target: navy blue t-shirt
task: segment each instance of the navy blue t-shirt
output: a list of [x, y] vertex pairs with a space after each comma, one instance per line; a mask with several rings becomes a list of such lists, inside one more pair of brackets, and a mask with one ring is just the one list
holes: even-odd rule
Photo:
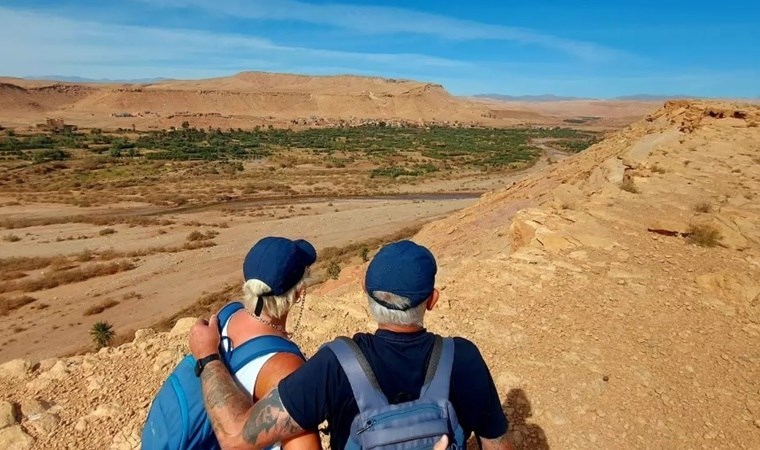
[[[325, 419], [329, 424], [331, 447], [336, 450], [343, 449], [348, 439], [351, 423], [359, 411], [349, 382], [339, 362], [330, 349], [322, 348], [299, 369], [281, 381], [278, 388], [282, 402], [289, 414], [304, 430], [315, 430]], [[412, 333], [397, 333], [379, 329], [375, 334], [356, 334], [353, 339], [361, 349], [375, 374], [381, 389], [392, 404], [418, 399], [424, 381], [427, 364], [435, 341], [435, 335], [424, 330]], [[508, 425], [491, 375], [475, 344], [463, 338], [454, 338], [455, 350], [449, 397], [466, 437], [474, 432], [478, 436], [489, 439], [497, 438], [505, 433]]]

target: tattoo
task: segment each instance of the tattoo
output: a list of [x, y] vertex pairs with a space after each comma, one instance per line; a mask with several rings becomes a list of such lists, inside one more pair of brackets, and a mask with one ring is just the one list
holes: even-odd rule
[[213, 428], [222, 448], [244, 446], [248, 448], [263, 449], [277, 442], [305, 432], [289, 415], [282, 404], [278, 390], [274, 389], [254, 406], [250, 395], [238, 387], [225, 366], [221, 362], [215, 361], [205, 367], [201, 377], [205, 406]]
[[215, 433], [220, 442], [224, 442], [227, 438], [233, 438], [239, 434], [240, 426], [236, 425], [248, 412], [252, 405], [252, 398], [237, 386], [226, 368], [221, 362], [215, 361], [207, 365], [201, 375], [205, 406]]
[[271, 391], [262, 399], [256, 403], [244, 426], [243, 433], [244, 440], [248, 443], [253, 445], [257, 448], [262, 448], [270, 445], [276, 442], [295, 436], [304, 432], [304, 429], [293, 420], [283, 405], [277, 387]]

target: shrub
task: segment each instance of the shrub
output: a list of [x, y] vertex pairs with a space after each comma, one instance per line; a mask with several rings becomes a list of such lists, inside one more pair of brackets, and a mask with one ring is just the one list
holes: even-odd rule
[[24, 296], [12, 298], [0, 298], [0, 316], [7, 316], [11, 312], [24, 306], [31, 303], [35, 302], [37, 299], [33, 297], [24, 295]]
[[687, 233], [687, 240], [693, 244], [705, 247], [713, 247], [717, 245], [722, 237], [719, 230], [710, 224], [694, 224], [689, 226]]
[[215, 238], [219, 234], [216, 230], [209, 230], [204, 233], [197, 230], [195, 230], [188, 235], [186, 239], [191, 242], [209, 240]]
[[367, 246], [363, 246], [360, 251], [360, 256], [363, 262], [367, 262], [369, 259], [369, 249]]
[[625, 178], [623, 182], [620, 185], [620, 189], [621, 189], [625, 191], [636, 194], [640, 192], [638, 188], [632, 178]]
[[120, 303], [114, 300], [108, 299], [97, 305], [92, 306], [86, 309], [82, 315], [87, 316], [99, 314], [108, 309], [118, 305]]
[[115, 234], [117, 231], [115, 229], [111, 228], [105, 228], [99, 231], [99, 233], [100, 236], [105, 236]]
[[328, 266], [327, 269], [327, 275], [332, 279], [338, 279], [342, 269], [338, 263], [334, 261], [331, 261]]
[[21, 240], [22, 238], [14, 234], [10, 234], [3, 236], [3, 240], [9, 242], [17, 242]]
[[708, 213], [712, 211], [712, 207], [710, 203], [706, 201], [702, 202], [700, 202], [694, 205], [694, 211], [702, 213]]
[[100, 349], [109, 345], [112, 341], [115, 336], [115, 332], [113, 331], [113, 327], [110, 323], [101, 321], [94, 323], [90, 331], [90, 334], [93, 340], [96, 349]]
[[666, 173], [666, 170], [658, 165], [657, 166], [656, 164], [651, 167], [651, 171], [655, 173], [662, 174]]

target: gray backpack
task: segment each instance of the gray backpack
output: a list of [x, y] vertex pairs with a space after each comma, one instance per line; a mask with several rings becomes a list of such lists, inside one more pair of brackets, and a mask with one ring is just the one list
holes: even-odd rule
[[349, 381], [358, 406], [359, 412], [352, 422], [350, 433], [345, 450], [367, 450], [371, 449], [384, 450], [408, 450], [431, 449], [443, 434], [448, 435], [451, 443], [450, 449], [465, 448], [465, 439], [449, 397], [450, 380], [454, 354], [454, 343], [452, 339], [437, 336], [428, 365], [425, 380], [418, 399], [398, 404], [390, 404], [380, 388], [376, 378], [366, 358], [353, 340], [345, 337], [340, 337], [326, 345], [335, 354]]

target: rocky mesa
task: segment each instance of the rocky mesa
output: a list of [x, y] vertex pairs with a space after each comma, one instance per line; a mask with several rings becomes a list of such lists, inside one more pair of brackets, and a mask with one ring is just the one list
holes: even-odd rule
[[[438, 333], [462, 335], [476, 342], [490, 366], [511, 424], [510, 438], [516, 449], [581, 448], [760, 448], [760, 148], [760, 106], [706, 102], [669, 102], [660, 110], [577, 155], [564, 160], [505, 189], [485, 195], [478, 204], [425, 227], [414, 239], [430, 246], [439, 259], [440, 306], [429, 315], [429, 328]], [[140, 429], [152, 396], [186, 349], [186, 333], [193, 319], [182, 319], [169, 334], [140, 329], [133, 342], [93, 354], [34, 362], [15, 360], [0, 366], [0, 447], [12, 449], [105, 448], [139, 448]], [[344, 270], [340, 279], [318, 287], [307, 303], [296, 338], [308, 354], [333, 336], [371, 329], [358, 283], [362, 267]]]

